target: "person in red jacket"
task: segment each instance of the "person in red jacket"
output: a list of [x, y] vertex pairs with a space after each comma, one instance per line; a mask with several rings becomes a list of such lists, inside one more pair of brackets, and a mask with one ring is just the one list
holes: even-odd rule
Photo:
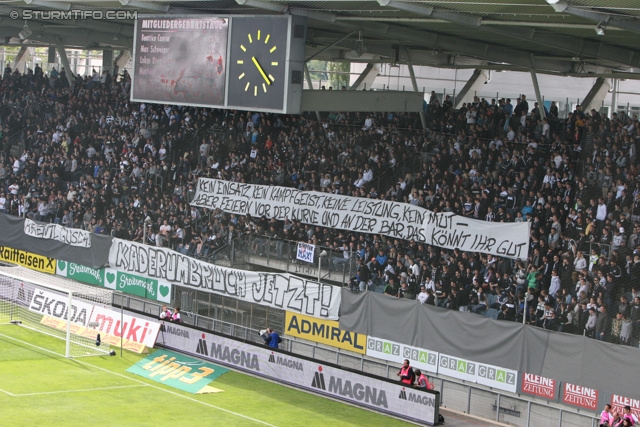
[[407, 385], [412, 386], [415, 381], [415, 374], [413, 370], [410, 366], [409, 360], [405, 359], [402, 366], [400, 370], [397, 374], [400, 378], [400, 382]]
[[417, 389], [426, 391], [427, 390], [433, 390], [434, 388], [433, 384], [430, 383], [426, 375], [425, 375], [418, 369], [415, 370], [416, 381], [415, 388]]

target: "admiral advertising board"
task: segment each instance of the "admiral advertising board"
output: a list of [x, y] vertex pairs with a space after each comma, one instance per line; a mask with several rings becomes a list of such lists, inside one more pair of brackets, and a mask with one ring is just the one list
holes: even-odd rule
[[338, 368], [274, 351], [271, 349], [237, 341], [211, 334], [201, 332], [179, 325], [165, 325], [164, 338], [164, 345], [175, 350], [194, 355], [203, 359], [245, 371], [315, 393], [332, 397], [363, 407], [392, 415], [423, 424], [435, 425], [439, 417], [439, 392], [423, 392], [404, 387], [400, 384], [342, 370]]
[[353, 332], [351, 332], [340, 329], [339, 322], [320, 319], [287, 311], [285, 321], [285, 334], [343, 349], [351, 351], [356, 353], [365, 354], [365, 347], [367, 340], [367, 336]]

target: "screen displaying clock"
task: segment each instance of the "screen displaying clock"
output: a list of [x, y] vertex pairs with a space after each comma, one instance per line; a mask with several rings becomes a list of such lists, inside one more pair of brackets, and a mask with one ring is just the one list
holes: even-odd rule
[[255, 108], [273, 110], [281, 110], [284, 106], [284, 99], [286, 86], [288, 41], [290, 28], [288, 17], [235, 17], [232, 23], [229, 51], [228, 106], [249, 109]]
[[140, 102], [163, 103], [219, 108], [300, 114], [303, 84], [302, 80], [306, 34], [306, 17], [290, 15], [248, 15], [221, 17], [201, 15], [193, 16], [141, 15], [136, 21], [134, 37], [132, 85], [131, 101]]

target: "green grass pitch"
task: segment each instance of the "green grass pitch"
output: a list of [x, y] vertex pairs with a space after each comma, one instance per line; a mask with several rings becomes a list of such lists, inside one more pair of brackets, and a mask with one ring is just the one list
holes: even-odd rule
[[[209, 385], [225, 391], [216, 394], [194, 395], [124, 372], [143, 357], [125, 351], [123, 357], [117, 356], [86, 357], [78, 359], [66, 359], [35, 347], [63, 351], [64, 341], [19, 326], [0, 324], [0, 425], [13, 427], [42, 425], [50, 427], [149, 426], [300, 426], [380, 426], [391, 427], [408, 424], [399, 420], [236, 372], [228, 372]], [[31, 346], [15, 340], [27, 341]]]

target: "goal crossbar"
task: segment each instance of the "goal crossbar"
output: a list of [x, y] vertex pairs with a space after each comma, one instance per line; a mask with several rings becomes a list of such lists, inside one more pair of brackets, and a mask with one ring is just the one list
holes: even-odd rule
[[0, 323], [13, 323], [65, 341], [64, 357], [73, 357], [104, 354], [110, 353], [109, 345], [101, 341], [99, 332], [90, 320], [94, 308], [99, 307], [107, 308], [113, 304], [113, 290], [82, 284], [69, 279], [37, 272], [20, 266], [12, 267], [0, 266]]

